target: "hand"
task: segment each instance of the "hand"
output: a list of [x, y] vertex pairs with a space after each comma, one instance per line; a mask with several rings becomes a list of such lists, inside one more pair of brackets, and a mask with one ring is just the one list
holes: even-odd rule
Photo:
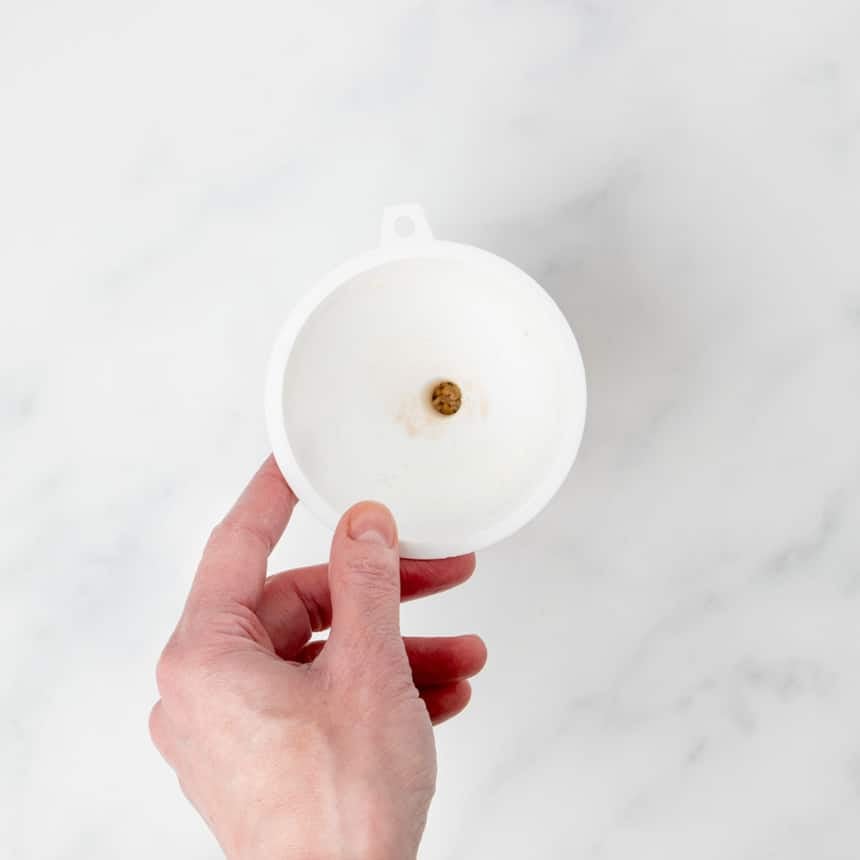
[[[329, 564], [281, 573], [266, 579], [267, 557], [282, 534], [297, 501], [270, 456], [209, 539], [179, 623], [157, 666], [160, 699], [149, 718], [153, 742], [177, 774], [183, 791], [205, 819], [230, 860], [404, 860], [415, 857], [435, 784], [436, 768], [432, 725], [463, 710], [471, 692], [466, 679], [481, 670], [487, 656], [478, 637], [400, 638], [399, 600], [431, 594], [463, 582], [474, 569], [474, 555], [431, 562], [399, 560], [395, 521], [384, 506], [364, 501], [346, 513], [334, 534]], [[309, 643], [312, 633], [332, 627], [326, 643]]]

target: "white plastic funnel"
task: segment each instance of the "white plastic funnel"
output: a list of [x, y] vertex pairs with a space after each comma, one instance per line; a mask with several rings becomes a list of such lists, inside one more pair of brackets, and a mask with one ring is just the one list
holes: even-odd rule
[[[274, 455], [289, 484], [317, 518], [333, 530], [343, 512], [358, 500], [373, 499], [387, 503], [398, 520], [403, 557], [422, 558], [445, 557], [477, 550], [507, 537], [533, 518], [558, 490], [574, 461], [582, 437], [586, 407], [586, 386], [581, 356], [569, 325], [547, 293], [528, 275], [500, 257], [471, 246], [434, 240], [419, 206], [397, 206], [384, 210], [380, 248], [348, 261], [327, 275], [297, 306], [281, 332], [271, 358], [267, 384], [267, 418]], [[456, 382], [462, 393], [461, 406], [454, 415], [442, 415], [430, 405], [433, 386], [444, 379]]]

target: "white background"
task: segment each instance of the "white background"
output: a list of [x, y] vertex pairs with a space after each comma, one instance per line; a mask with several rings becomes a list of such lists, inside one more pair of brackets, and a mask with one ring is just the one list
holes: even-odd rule
[[[465, 588], [404, 609], [407, 632], [480, 632], [491, 654], [467, 714], [439, 729], [440, 780], [421, 856], [427, 860], [545, 857], [608, 860], [853, 860], [860, 852], [860, 8], [854, 0], [618, 0], [566, 2], [62, 2], [5, 0], [0, 12], [0, 855], [11, 860], [204, 860], [221, 856], [146, 738], [155, 659], [177, 616], [203, 540], [267, 450], [261, 399], [265, 362], [276, 331], [298, 296], [332, 265], [374, 244], [382, 205], [417, 199], [438, 236], [480, 245], [511, 259], [541, 281], [561, 304], [579, 338], [589, 379], [590, 413], [581, 456], [566, 487], [541, 519], [479, 559], [479, 572]], [[322, 557], [328, 537], [300, 512], [275, 557], [275, 568]]]

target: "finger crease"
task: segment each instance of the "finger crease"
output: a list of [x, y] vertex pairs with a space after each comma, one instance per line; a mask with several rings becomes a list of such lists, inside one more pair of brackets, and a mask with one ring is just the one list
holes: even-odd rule
[[226, 525], [232, 531], [249, 536], [256, 542], [262, 544], [265, 549], [267, 556], [272, 552], [273, 546], [271, 541], [267, 534], [253, 526], [243, 522], [227, 520]]
[[305, 609], [310, 626], [312, 631], [317, 632], [323, 630], [327, 626], [325, 614], [323, 608], [313, 595], [313, 593], [306, 591], [295, 578], [292, 582], [293, 588], [296, 595]]

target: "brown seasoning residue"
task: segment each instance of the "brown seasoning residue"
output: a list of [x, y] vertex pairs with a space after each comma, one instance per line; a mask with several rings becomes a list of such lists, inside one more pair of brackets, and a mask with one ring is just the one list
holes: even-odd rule
[[442, 415], [449, 416], [458, 412], [462, 404], [462, 393], [460, 387], [452, 381], [447, 380], [438, 383], [433, 389], [431, 395], [431, 404], [434, 409]]

